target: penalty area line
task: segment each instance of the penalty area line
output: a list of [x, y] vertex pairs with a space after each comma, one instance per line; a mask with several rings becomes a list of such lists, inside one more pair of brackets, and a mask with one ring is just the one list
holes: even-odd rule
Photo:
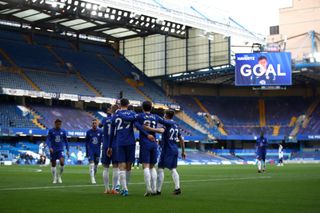
[[[72, 188], [76, 188], [95, 187], [101, 187], [105, 185], [101, 184], [86, 184], [84, 185], [55, 185], [49, 186], [29, 187], [25, 187], [5, 188], [0, 188], [0, 191], [10, 191], [29, 190], [33, 190], [52, 189], [57, 189]], [[256, 177], [235, 177], [215, 178], [208, 179], [188, 180], [182, 180], [179, 182], [184, 183], [195, 183], [206, 182], [225, 181], [251, 180], [254, 179], [269, 179], [272, 177], [270, 176], [263, 176], [259, 177], [255, 176]], [[146, 184], [143, 182], [132, 182], [134, 183], [130, 183], [130, 185], [141, 185]], [[172, 183], [172, 181], [164, 181], [165, 184]]]

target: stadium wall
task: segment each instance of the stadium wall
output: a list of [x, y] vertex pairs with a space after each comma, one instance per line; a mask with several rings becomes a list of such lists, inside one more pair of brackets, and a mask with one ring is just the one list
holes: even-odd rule
[[[286, 50], [292, 52], [292, 58], [300, 60], [302, 59], [311, 53], [312, 44], [311, 43], [309, 32], [313, 30], [319, 32], [320, 21], [319, 17], [320, 11], [320, 1], [314, 0], [293, 0], [292, 7], [281, 8], [279, 11], [279, 27], [280, 35], [286, 38]], [[319, 50], [320, 46], [318, 41], [315, 44], [315, 49]], [[296, 14], [298, 10], [299, 15]]]
[[184, 72], [191, 70], [198, 70], [214, 66], [229, 64], [229, 39], [219, 34], [215, 34], [213, 40], [209, 40], [202, 30], [192, 28], [188, 30], [188, 39], [182, 39], [161, 35], [153, 35], [141, 38], [134, 38], [120, 41], [119, 46], [120, 53], [122, 54], [149, 77], [161, 76]]

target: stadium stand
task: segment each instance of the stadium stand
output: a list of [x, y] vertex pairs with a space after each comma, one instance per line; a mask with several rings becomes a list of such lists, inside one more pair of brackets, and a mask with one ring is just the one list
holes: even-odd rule
[[[109, 46], [88, 42], [79, 42], [77, 46], [72, 39], [68, 40], [45, 35], [36, 34], [31, 37], [17, 32], [1, 30], [0, 35], [1, 55], [0, 87], [30, 90], [34, 90], [58, 93], [63, 93], [87, 96], [99, 96], [113, 98], [118, 98], [120, 91], [130, 99], [139, 101], [150, 100], [159, 104], [179, 104], [182, 110], [175, 119], [182, 130], [182, 134], [189, 140], [207, 140], [209, 134], [218, 138], [226, 136], [250, 136], [250, 137], [259, 135], [262, 128], [267, 136], [289, 136], [297, 124], [297, 119], [302, 115], [306, 115], [307, 121], [297, 129], [298, 135], [320, 134], [320, 106], [315, 104], [314, 98], [290, 97], [236, 97], [192, 96], [186, 95], [170, 97], [166, 96], [162, 88], [124, 57]], [[27, 115], [20, 112], [16, 103], [0, 103], [1, 128], [20, 128], [39, 129], [43, 125], [44, 130], [51, 128], [56, 118], [61, 118], [65, 129], [69, 131], [84, 131], [89, 128], [93, 117], [102, 119], [103, 113], [96, 108], [91, 109], [87, 108], [79, 109], [70, 105], [60, 106], [55, 103], [51, 106], [42, 104], [27, 104], [32, 111]], [[218, 164], [225, 161], [243, 163], [255, 160], [255, 150], [217, 153], [214, 149], [213, 153], [190, 151], [191, 158], [183, 163], [207, 164], [206, 163]], [[276, 150], [271, 152], [270, 160], [276, 161]], [[296, 156], [300, 157], [305, 155], [297, 152]], [[78, 149], [75, 145], [74, 152]]]
[[55, 51], [63, 58], [66, 63], [71, 63], [74, 69], [80, 71], [83, 76], [103, 95], [107, 97], [114, 98], [119, 98], [119, 88], [113, 86], [116, 85], [121, 85], [121, 90], [126, 97], [129, 97], [134, 100], [144, 100], [144, 98], [133, 88], [129, 85], [122, 79], [120, 74], [112, 71], [109, 67], [98, 59], [97, 55], [87, 52], [80, 52], [69, 50], [56, 48]]
[[267, 123], [271, 125], [275, 125], [277, 124], [287, 126], [285, 125], [289, 125], [290, 121], [293, 116], [298, 117], [306, 112], [307, 108], [311, 103], [312, 100], [308, 99], [305, 99], [301, 97], [274, 97], [270, 98], [266, 98], [265, 102], [266, 104], [266, 113]]
[[[39, 86], [43, 91], [51, 92], [57, 90], [51, 85], [45, 86], [48, 82], [47, 73], [37, 76], [29, 71], [33, 69], [43, 71], [58, 72], [64, 74], [71, 72], [74, 73], [80, 72], [86, 81], [103, 96], [117, 99], [121, 90], [125, 96], [135, 100], [141, 101], [151, 98], [154, 102], [164, 104], [170, 104], [175, 103], [166, 96], [161, 88], [152, 81], [133, 65], [122, 56], [116, 53], [110, 47], [86, 43], [80, 43], [79, 50], [73, 50], [71, 42], [65, 41], [61, 39], [40, 35], [33, 35], [33, 44], [28, 44], [24, 39], [24, 35], [14, 32], [8, 31], [1, 31], [0, 40], [1, 47], [14, 63], [17, 66], [28, 70], [27, 75], [36, 82], [40, 81]], [[68, 84], [73, 81], [71, 88], [75, 88], [76, 80], [69, 75], [57, 76], [53, 77], [59, 84], [64, 82]], [[125, 81], [128, 79], [134, 80], [138, 73], [140, 83], [143, 82], [139, 87], [131, 85]], [[10, 65], [2, 55], [0, 59], [5, 67]], [[83, 95], [87, 95], [91, 96], [96, 95], [86, 91], [78, 91]], [[112, 85], [122, 85], [120, 90]], [[72, 90], [76, 92], [79, 88]], [[114, 65], [118, 68], [113, 69]], [[50, 46], [49, 50], [46, 46]], [[63, 92], [66, 89], [62, 88]]]
[[39, 45], [55, 47], [67, 48], [67, 49], [72, 47], [69, 42], [64, 39], [63, 39], [52, 37], [41, 35], [37, 35], [36, 33], [33, 37], [33, 40], [35, 44], [39, 44]]
[[46, 48], [38, 45], [32, 45], [24, 43], [19, 43], [11, 41], [6, 41], [0, 40], [0, 44], [3, 50], [5, 50], [15, 63], [18, 66], [24, 68], [36, 69], [45, 70], [56, 72], [66, 72], [66, 68], [62, 66], [55, 59]]
[[[211, 126], [209, 122], [206, 120], [204, 116], [205, 114], [202, 110], [196, 103], [193, 98], [194, 97], [188, 96], [175, 96], [174, 99], [182, 106], [185, 113], [187, 114], [197, 122], [197, 123], [202, 124], [203, 124], [206, 129], [212, 134], [214, 135], [218, 135], [220, 134], [217, 129], [216, 126]], [[199, 112], [203, 112], [200, 114], [199, 116]]]
[[32, 117], [31, 113], [26, 113], [28, 114], [23, 115], [22, 111], [14, 104], [8, 103], [1, 103], [0, 106], [0, 128], [39, 128], [34, 124], [32, 122]]
[[46, 107], [48, 106], [31, 105], [33, 106], [30, 106], [34, 111], [42, 117], [39, 120], [42, 124], [48, 128], [52, 128], [54, 121], [58, 118], [62, 120], [63, 121], [63, 125], [66, 130], [73, 130], [84, 131], [88, 130], [91, 126], [91, 122], [93, 118], [90, 114], [85, 111], [73, 108], [56, 106]]
[[300, 134], [320, 134], [320, 105], [318, 105], [314, 112], [311, 114], [310, 119], [306, 127], [304, 129], [303, 126], [300, 130]]
[[57, 92], [62, 93], [75, 94], [91, 96], [95, 96], [95, 94], [80, 80], [76, 74], [72, 73], [67, 74], [48, 72], [40, 71], [36, 71], [26, 70], [26, 75], [34, 82], [39, 86], [41, 90], [48, 92]]
[[20, 33], [15, 31], [0, 30], [0, 39], [9, 40], [11, 40], [21, 42], [25, 42], [27, 41], [23, 38], [23, 34]]
[[32, 90], [33, 89], [31, 85], [26, 82], [20, 74], [19, 72], [5, 71], [0, 71], [0, 87], [5, 88], [13, 88], [11, 87], [18, 89]]

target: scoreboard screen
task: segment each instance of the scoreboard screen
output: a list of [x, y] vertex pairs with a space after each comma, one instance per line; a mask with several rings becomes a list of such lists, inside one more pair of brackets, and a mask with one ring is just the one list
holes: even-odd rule
[[287, 52], [279, 52], [275, 53], [246, 53], [236, 54], [235, 80], [235, 85], [238, 86], [287, 86], [292, 84], [291, 54]]

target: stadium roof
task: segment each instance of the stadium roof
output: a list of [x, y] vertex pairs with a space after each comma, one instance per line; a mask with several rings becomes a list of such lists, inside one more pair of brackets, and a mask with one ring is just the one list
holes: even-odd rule
[[115, 41], [155, 34], [162, 34], [182, 38], [187, 38], [186, 28], [191, 27], [201, 29], [208, 35], [212, 33], [219, 33], [228, 36], [236, 36], [259, 42], [263, 42], [262, 38], [246, 29], [231, 18], [220, 14], [216, 11], [212, 14], [203, 13], [200, 6], [196, 6], [184, 3], [179, 4], [166, 0], [0, 0], [0, 17], [2, 25], [7, 21], [11, 21], [11, 25], [19, 25], [23, 28], [33, 28], [53, 32], [74, 34], [74, 36], [85, 35], [95, 36], [109, 40]]

